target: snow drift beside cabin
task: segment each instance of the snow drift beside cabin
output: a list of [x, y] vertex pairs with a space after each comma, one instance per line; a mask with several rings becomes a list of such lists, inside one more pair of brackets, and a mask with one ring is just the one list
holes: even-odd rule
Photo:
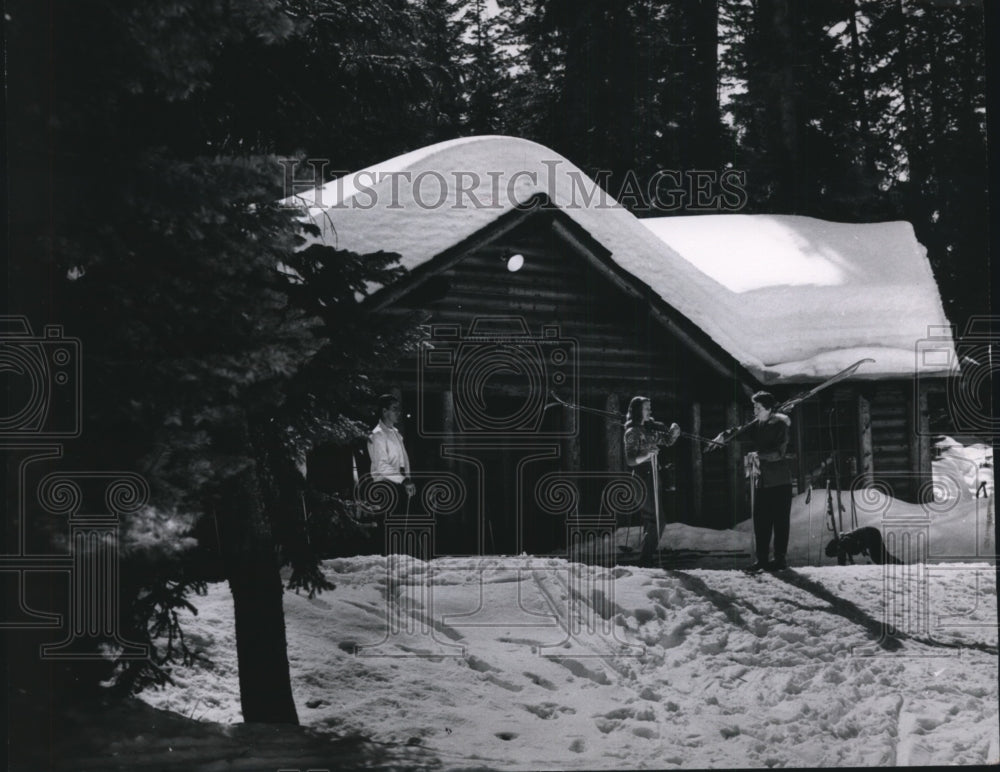
[[[602, 191], [567, 159], [537, 143], [510, 137], [490, 136], [458, 139], [423, 148], [348, 175], [285, 202], [302, 207], [319, 227], [323, 243], [361, 253], [383, 250], [401, 253], [403, 266], [412, 270], [492, 224], [499, 216], [542, 193], [608, 251], [615, 262], [695, 324], [764, 383], [818, 378], [833, 374], [850, 361], [869, 355], [877, 361], [858, 373], [858, 377], [912, 377], [919, 366], [922, 375], [946, 373], [939, 361], [920, 362], [915, 348], [931, 328], [948, 324], [926, 256], [908, 223], [849, 225], [791, 216], [710, 215], [639, 220]], [[953, 360], [950, 334], [937, 345]]]

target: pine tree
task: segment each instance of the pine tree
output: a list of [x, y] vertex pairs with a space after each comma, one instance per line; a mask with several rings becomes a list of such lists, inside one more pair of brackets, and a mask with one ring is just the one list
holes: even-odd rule
[[[136, 470], [151, 482], [154, 508], [123, 524], [124, 634], [134, 641], [176, 632], [176, 611], [205, 575], [192, 553], [178, 555], [172, 542], [188, 528], [217, 534], [218, 556], [234, 597], [243, 716], [246, 721], [297, 722], [286, 655], [280, 564], [292, 563], [294, 585], [315, 592], [325, 586], [308, 533], [299, 525], [309, 489], [295, 466], [309, 447], [325, 438], [346, 442], [363, 432], [364, 376], [384, 360], [405, 352], [409, 330], [386, 330], [380, 345], [351, 361], [370, 320], [358, 300], [372, 283], [389, 283], [400, 275], [393, 255], [354, 256], [321, 246], [300, 253], [304, 234], [297, 213], [277, 203], [283, 194], [281, 167], [263, 152], [294, 136], [316, 141], [316, 133], [288, 134], [295, 122], [257, 120], [271, 108], [268, 89], [227, 102], [247, 75], [230, 67], [237, 52], [257, 51], [256, 65], [278, 65], [296, 43], [307, 53], [303, 68], [319, 70], [326, 50], [311, 37], [320, 25], [336, 25], [325, 13], [342, 8], [319, 0], [309, 21], [273, 0], [202, 0], [154, 6], [138, 2], [114, 7], [66, 3], [54, 8], [27, 3], [11, 8], [13, 102], [23, 107], [23, 119], [9, 127], [17, 157], [10, 172], [20, 193], [13, 212], [13, 310], [63, 325], [84, 342], [84, 435], [66, 448], [67, 468]], [[363, 42], [334, 68], [366, 67], [365, 79], [391, 81], [398, 67], [367, 62]], [[163, 670], [127, 662], [118, 684], [130, 689], [165, 677]], [[337, 520], [338, 501], [308, 499], [315, 520]], [[357, 9], [358, 22], [378, 30], [378, 20]], [[400, 68], [419, 68], [408, 54], [400, 54]], [[93, 672], [91, 686], [109, 674]], [[371, 93], [370, 114], [381, 110]], [[34, 172], [49, 169], [42, 185]]]
[[499, 7], [498, 30], [499, 43], [510, 52], [511, 61], [506, 100], [508, 107], [505, 121], [508, 133], [538, 142], [556, 149], [556, 125], [553, 108], [563, 84], [565, 70], [561, 37], [558, 31], [546, 23], [544, 12], [546, 0], [498, 0]]
[[871, 50], [867, 65], [873, 90], [886, 95], [887, 108], [872, 117], [885, 166], [887, 193], [895, 203], [899, 216], [912, 222], [920, 242], [925, 245], [950, 317], [962, 329], [968, 317], [989, 312], [988, 286], [971, 278], [987, 273], [986, 236], [988, 223], [986, 189], [986, 104], [984, 22], [982, 5], [977, 2], [934, 5], [897, 0], [890, 4], [867, 3], [863, 10], [870, 21], [866, 37]]
[[656, 56], [652, 60], [652, 69], [659, 74], [655, 84], [659, 99], [652, 116], [658, 138], [657, 149], [659, 164], [662, 168], [687, 170], [720, 168], [726, 159], [723, 144], [724, 132], [720, 112], [720, 70], [717, 52], [719, 40], [719, 9], [716, 0], [698, 0], [694, 2], [665, 7], [647, 26], [653, 38], [649, 43]]
[[639, 0], [622, 3], [599, 0], [584, 3], [507, 1], [501, 4], [509, 48], [515, 52], [509, 114], [517, 133], [553, 147], [591, 174], [600, 177], [615, 194], [622, 193], [622, 203], [640, 210], [649, 205], [647, 183], [660, 169], [720, 169], [727, 159], [726, 133], [719, 111], [720, 70], [717, 55], [719, 36], [719, 10], [716, 0], [671, 5]]
[[503, 133], [507, 106], [504, 97], [507, 85], [507, 69], [510, 65], [509, 58], [503, 54], [498, 42], [500, 35], [497, 20], [489, 14], [484, 0], [469, 0], [466, 10], [465, 20], [467, 25], [466, 40], [464, 45], [467, 99], [467, 113], [465, 121], [465, 129], [469, 134], [480, 135]]
[[441, 141], [456, 137], [463, 131], [464, 115], [468, 102], [466, 78], [461, 62], [465, 28], [464, 11], [461, 0], [423, 0], [419, 3], [420, 17], [419, 51], [426, 64], [426, 70], [430, 78], [431, 89], [428, 101], [429, 110], [433, 117], [433, 141]]

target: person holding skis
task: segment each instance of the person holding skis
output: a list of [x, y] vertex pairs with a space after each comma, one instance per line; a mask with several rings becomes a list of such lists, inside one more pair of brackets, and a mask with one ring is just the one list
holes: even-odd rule
[[624, 440], [626, 463], [632, 470], [633, 475], [641, 478], [645, 485], [646, 494], [640, 511], [643, 531], [638, 566], [643, 567], [653, 566], [653, 554], [657, 547], [660, 537], [658, 459], [659, 446], [669, 446], [675, 443], [680, 434], [680, 427], [674, 422], [669, 427], [653, 419], [651, 402], [648, 397], [634, 396], [629, 404], [625, 425]]
[[[769, 391], [757, 391], [752, 397], [754, 420], [742, 441], [749, 450], [747, 464], [752, 492], [752, 512], [756, 558], [748, 570], [756, 572], [763, 570], [782, 570], [787, 568], [786, 558], [790, 528], [790, 514], [792, 491], [791, 469], [787, 457], [791, 419], [783, 413], [775, 411], [776, 399]], [[774, 560], [768, 561], [773, 534]], [[715, 439], [722, 441], [724, 432]]]
[[[747, 471], [752, 483], [751, 493], [756, 559], [750, 567], [751, 572], [768, 568], [778, 570], [786, 568], [786, 557], [789, 534], [792, 482], [791, 471], [786, 454], [791, 421], [786, 413], [823, 390], [852, 376], [863, 364], [876, 362], [871, 358], [862, 358], [801, 394], [785, 401], [779, 407], [773, 394], [760, 390], [752, 396], [754, 419], [742, 425], [725, 430], [707, 442], [704, 452], [708, 453], [723, 447], [738, 437], [749, 436], [749, 444], [753, 449], [746, 460]], [[768, 562], [770, 543], [773, 534], [775, 561]]]

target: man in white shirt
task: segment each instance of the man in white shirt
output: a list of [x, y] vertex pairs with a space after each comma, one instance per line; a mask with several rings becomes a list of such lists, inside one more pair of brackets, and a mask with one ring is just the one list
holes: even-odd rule
[[378, 404], [381, 416], [379, 423], [374, 427], [368, 441], [368, 449], [371, 462], [371, 476], [374, 481], [388, 481], [396, 487], [397, 499], [393, 514], [398, 514], [408, 510], [408, 500], [417, 492], [410, 476], [410, 464], [401, 433], [395, 426], [400, 417], [400, 402], [393, 394], [385, 394], [379, 397]]

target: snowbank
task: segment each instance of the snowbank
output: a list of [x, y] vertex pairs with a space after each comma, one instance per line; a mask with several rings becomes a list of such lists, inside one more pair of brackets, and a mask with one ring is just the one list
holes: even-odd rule
[[[926, 535], [927, 550], [920, 559], [995, 561], [994, 501], [990, 482], [991, 496], [976, 498], [966, 489], [963, 494], [951, 496], [955, 477], [941, 477], [941, 492], [950, 496], [925, 505], [906, 503], [876, 489], [854, 492], [848, 491], [832, 492], [833, 512], [844, 511], [837, 516], [837, 531], [847, 531], [866, 526], [876, 526], [887, 541], [918, 533]], [[825, 546], [834, 537], [827, 513], [826, 490], [816, 490], [794, 496], [792, 503], [788, 560], [791, 565], [808, 566], [836, 565], [836, 558], [825, 557]], [[661, 550], [683, 550], [710, 552], [741, 551], [747, 556], [752, 555], [752, 523], [747, 520], [728, 530], [715, 530], [674, 523], [665, 525], [660, 543]], [[616, 544], [637, 548], [640, 536], [639, 526], [617, 529]], [[901, 554], [899, 558], [912, 562], [918, 556]], [[856, 562], [869, 563], [868, 557], [855, 556]], [[727, 565], [741, 565], [736, 556]], [[717, 558], [712, 561], [713, 566], [720, 565]]]
[[[876, 487], [854, 491], [831, 491], [832, 510], [836, 515], [838, 533], [869, 526], [878, 528], [886, 541], [922, 534], [926, 541], [926, 551], [916, 554], [896, 556], [909, 562], [949, 560], [996, 561], [993, 448], [980, 442], [965, 446], [950, 437], [943, 437], [935, 444], [936, 458], [932, 463], [934, 500], [923, 504], [905, 502]], [[704, 558], [711, 567], [733, 567], [752, 555], [752, 522], [747, 520], [728, 530], [716, 530], [675, 523], [664, 525], [660, 550], [708, 553]], [[837, 559], [825, 556], [825, 547], [834, 535], [829, 515], [825, 488], [804, 492], [792, 498], [788, 561], [793, 565], [836, 565]], [[639, 525], [618, 528], [615, 539], [619, 548], [638, 549], [641, 534]], [[864, 563], [870, 562], [866, 556], [856, 556], [854, 560]]]

